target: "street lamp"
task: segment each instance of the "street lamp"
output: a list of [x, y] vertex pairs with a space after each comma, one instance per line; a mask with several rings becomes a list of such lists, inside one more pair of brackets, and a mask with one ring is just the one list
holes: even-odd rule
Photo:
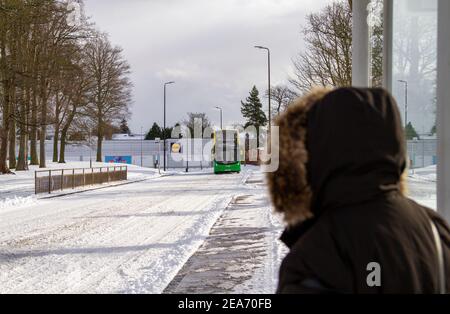
[[141, 127], [141, 131], [140, 146], [141, 168], [143, 167], [143, 142], [144, 138], [143, 131], [143, 127]]
[[220, 120], [221, 130], [223, 130], [223, 108], [216, 106], [215, 108], [219, 110], [220, 110]]
[[91, 131], [89, 128], [89, 149], [90, 163], [90, 167], [92, 170], [92, 149], [91, 145], [92, 147], [91, 136]]
[[166, 171], [166, 89], [167, 85], [175, 84], [175, 82], [173, 81], [168, 82], [164, 83], [164, 120], [163, 133], [164, 149], [163, 153], [164, 157], [164, 171]]
[[406, 131], [408, 123], [408, 81], [404, 80], [398, 80], [398, 82], [403, 83], [405, 87], [405, 131]]
[[266, 50], [268, 55], [268, 89], [269, 109], [269, 113], [268, 118], [269, 124], [268, 129], [269, 135], [270, 137], [271, 131], [271, 58], [270, 49], [266, 47], [262, 46], [255, 46], [256, 49]]

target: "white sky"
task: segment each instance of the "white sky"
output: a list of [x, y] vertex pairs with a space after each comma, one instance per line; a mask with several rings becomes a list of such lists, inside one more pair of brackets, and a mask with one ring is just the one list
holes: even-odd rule
[[[130, 126], [134, 132], [140, 132], [141, 126], [147, 131], [155, 121], [162, 125], [163, 117], [163, 82], [173, 80], [177, 83], [168, 88], [167, 115], [167, 124], [172, 125], [185, 119], [187, 112], [205, 112], [214, 124], [219, 125], [219, 113], [213, 107], [221, 105], [224, 109], [224, 123], [229, 124], [242, 121], [240, 110], [240, 101], [246, 98], [253, 85], [257, 86], [262, 94], [267, 88], [267, 58], [264, 52], [253, 48], [254, 44], [271, 47], [272, 53], [272, 84], [285, 83], [292, 64], [291, 60], [302, 48], [301, 26], [305, 21], [305, 15], [318, 10], [332, 0], [127, 0], [85, 0], [86, 12], [102, 31], [109, 33], [113, 44], [121, 46], [124, 50], [124, 55], [132, 67], [133, 95], [134, 101]], [[263, 98], [263, 103], [267, 108], [267, 100]]]

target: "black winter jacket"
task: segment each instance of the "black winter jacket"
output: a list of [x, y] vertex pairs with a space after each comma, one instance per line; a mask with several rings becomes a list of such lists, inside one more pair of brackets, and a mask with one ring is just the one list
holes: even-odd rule
[[278, 293], [438, 293], [440, 279], [438, 251], [432, 229], [433, 223], [438, 230], [444, 257], [446, 288], [450, 293], [450, 230], [448, 224], [434, 211], [424, 207], [407, 198], [403, 176], [406, 169], [406, 145], [400, 116], [396, 103], [389, 93], [381, 89], [342, 88], [334, 91], [318, 90], [299, 100], [276, 120], [280, 128], [280, 166], [277, 172], [268, 174], [269, 187], [275, 208], [284, 215], [289, 226], [281, 238], [291, 250], [281, 265]]

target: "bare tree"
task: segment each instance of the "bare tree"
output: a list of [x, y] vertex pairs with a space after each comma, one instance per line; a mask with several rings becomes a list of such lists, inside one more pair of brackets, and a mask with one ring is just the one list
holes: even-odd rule
[[[109, 125], [126, 116], [131, 86], [127, 77], [129, 67], [120, 55], [120, 49], [112, 48], [105, 36], [93, 31], [91, 25], [83, 14], [73, 17], [75, 3], [82, 7], [82, 0], [57, 1], [53, 0], [0, 0], [0, 173], [9, 173], [12, 166], [17, 170], [26, 170], [28, 166], [28, 157], [30, 153], [32, 165], [46, 166], [46, 157], [45, 144], [47, 136], [47, 127], [53, 123], [55, 131], [53, 159], [64, 162], [64, 149], [68, 134], [77, 121], [95, 116], [101, 133], [102, 125]], [[83, 48], [95, 47], [95, 38], [105, 43], [106, 51], [105, 58], [89, 59]], [[103, 62], [98, 69], [94, 66], [99, 59]], [[87, 104], [92, 104], [91, 111], [86, 109]], [[16, 153], [16, 139], [18, 139], [19, 149]], [[94, 38], [86, 44], [87, 37]], [[98, 83], [96, 91], [93, 79]], [[100, 111], [95, 113], [95, 104]], [[28, 153], [28, 143], [31, 149]], [[37, 147], [39, 142], [39, 155]], [[7, 161], [9, 154], [9, 165]]]
[[129, 79], [130, 68], [127, 62], [123, 59], [121, 48], [112, 46], [106, 35], [98, 35], [97, 37], [89, 41], [84, 48], [87, 71], [92, 75], [92, 87], [89, 93], [89, 100], [85, 112], [96, 123], [97, 135], [98, 139], [97, 144], [97, 162], [102, 162], [102, 144], [105, 134], [105, 127], [119, 121], [128, 115], [131, 101], [131, 89], [132, 85]]
[[[307, 16], [306, 26], [303, 28], [303, 32], [306, 48], [293, 60], [294, 68], [294, 76], [290, 78], [290, 82], [301, 94], [309, 90], [314, 86], [328, 86], [339, 87], [350, 86], [352, 82], [352, 0], [338, 0], [324, 7], [320, 12], [311, 14]], [[374, 25], [371, 38], [372, 64], [372, 86], [381, 86], [382, 82], [382, 63], [383, 29], [383, 25]]]
[[82, 115], [86, 105], [87, 107], [89, 89], [93, 86], [92, 78], [86, 70], [86, 64], [82, 58], [84, 54], [80, 54], [76, 60], [77, 65], [74, 70], [70, 72], [72, 76], [72, 80], [66, 82], [65, 90], [64, 94], [67, 95], [63, 106], [62, 107], [62, 116], [60, 122], [60, 126], [61, 132], [60, 136], [59, 163], [65, 163], [65, 149], [69, 132], [72, 128], [76, 129], [77, 125], [73, 125], [77, 118], [79, 120], [87, 119]]
[[7, 161], [9, 135], [11, 127], [12, 119], [14, 112], [14, 107], [11, 100], [13, 81], [13, 72], [11, 66], [12, 61], [9, 43], [10, 40], [8, 31], [12, 28], [15, 15], [14, 16], [13, 7], [5, 1], [0, 1], [1, 8], [0, 13], [0, 60], [1, 100], [1, 115], [2, 119], [0, 127], [0, 173], [10, 173]]
[[[275, 117], [286, 110], [287, 108], [298, 95], [287, 86], [283, 85], [279, 85], [271, 88], [271, 100], [273, 101], [272, 106], [273, 106], [272, 111], [273, 112]], [[266, 97], [268, 97], [269, 92], [266, 92]]]
[[298, 55], [294, 62], [295, 76], [289, 81], [302, 93], [309, 90], [315, 85], [326, 86], [347, 86], [351, 85], [351, 73], [352, 15], [351, 7], [348, 2], [338, 1], [328, 5], [318, 13], [314, 13], [307, 16], [307, 24], [303, 30], [306, 50]]

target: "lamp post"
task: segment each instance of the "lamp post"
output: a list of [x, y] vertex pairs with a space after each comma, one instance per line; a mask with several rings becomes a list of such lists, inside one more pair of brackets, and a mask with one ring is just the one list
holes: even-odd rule
[[144, 137], [143, 132], [143, 127], [141, 127], [141, 131], [140, 146], [141, 168], [143, 167], [143, 141]]
[[403, 83], [405, 87], [405, 131], [406, 131], [408, 124], [408, 81], [404, 80], [398, 80], [398, 82]]
[[89, 143], [89, 152], [90, 164], [90, 168], [92, 168], [92, 149], [91, 145], [92, 147], [91, 136], [91, 131], [89, 128], [89, 135], [88, 133], [89, 141], [88, 139]]
[[220, 122], [221, 130], [223, 130], [223, 108], [216, 106], [215, 108], [219, 110], [220, 112]]
[[[272, 94], [270, 78], [270, 49], [266, 47], [260, 46], [255, 46], [256, 49], [260, 49], [268, 51], [267, 52], [267, 69], [269, 81], [269, 87], [268, 91], [269, 95], [269, 130], [268, 135], [270, 139], [272, 132]], [[270, 155], [271, 149], [271, 145], [269, 140], [268, 145], [268, 151]]]
[[163, 133], [163, 139], [164, 145], [163, 149], [164, 171], [166, 171], [166, 89], [167, 85], [170, 85], [176, 83], [173, 81], [168, 82], [164, 83], [164, 114]]

